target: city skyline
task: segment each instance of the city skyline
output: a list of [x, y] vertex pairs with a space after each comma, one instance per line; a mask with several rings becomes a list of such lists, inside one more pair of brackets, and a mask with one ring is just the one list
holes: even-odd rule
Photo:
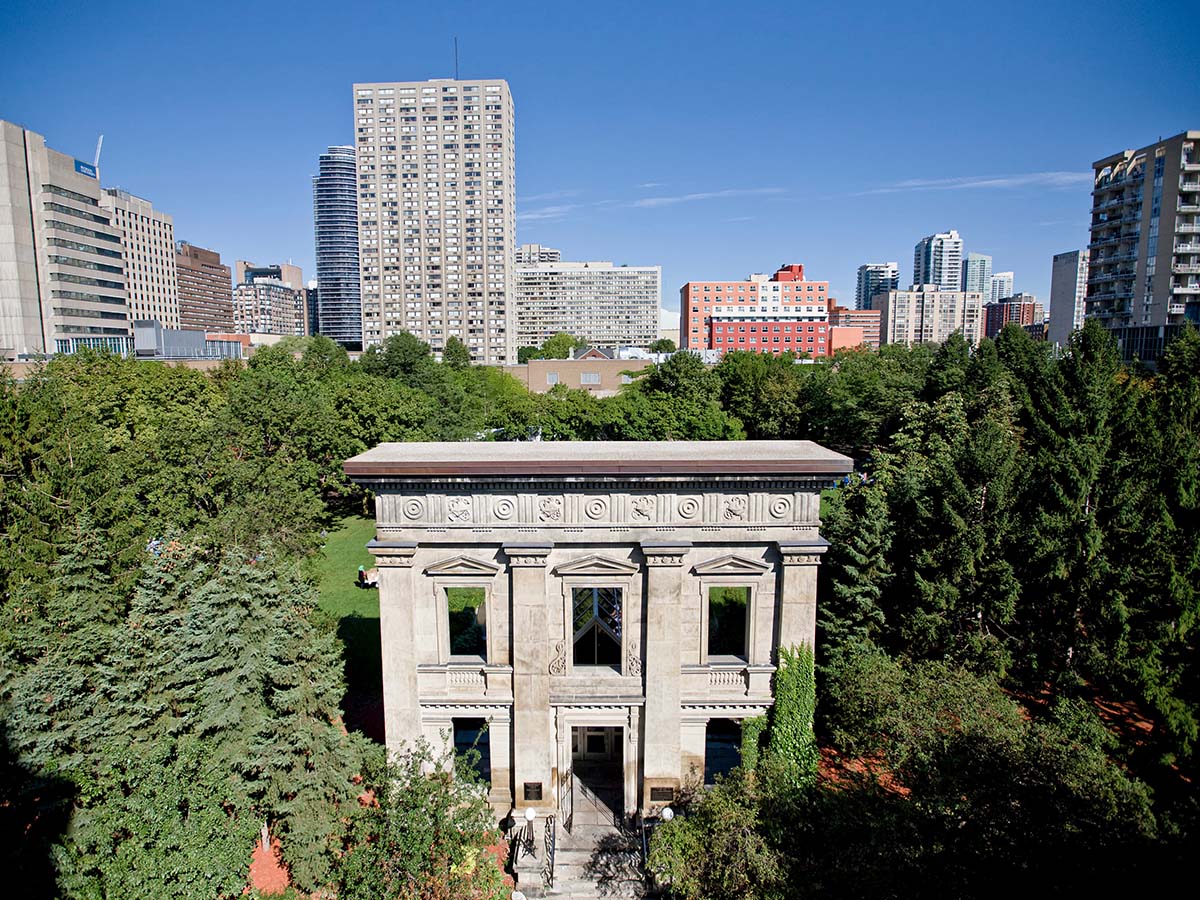
[[[22, 1], [7, 10], [0, 74], [9, 86], [0, 115], [40, 133], [62, 151], [90, 161], [98, 134], [105, 133], [102, 182], [146, 197], [175, 220], [177, 237], [234, 257], [289, 259], [314, 272], [310, 185], [318, 155], [331, 145], [350, 143], [354, 132], [344, 98], [353, 82], [453, 77], [452, 37], [458, 35], [462, 77], [507, 79], [518, 117], [517, 242], [559, 246], [565, 256], [663, 265], [663, 307], [677, 308], [676, 289], [687, 281], [737, 278], [800, 262], [843, 303], [851, 303], [857, 266], [878, 259], [901, 259], [921, 236], [953, 227], [969, 252], [985, 253], [1018, 273], [1022, 288], [1048, 298], [1053, 255], [1087, 244], [1092, 161], [1185, 129], [1200, 118], [1199, 98], [1158, 91], [1153, 84], [1188, 83], [1186, 40], [1163, 16], [1133, 25], [1125, 39], [1148, 60], [1152, 77], [1120, 84], [1089, 100], [1086, 66], [1090, 34], [1103, 30], [1104, 6], [1076, 4], [1038, 12], [1038, 32], [967, 9], [934, 30], [941, 41], [989, 26], [988, 42], [948, 44], [945, 65], [963, 67], [956, 88], [964, 97], [986, 88], [994, 114], [1020, 116], [1029, 142], [979, 142], [970, 135], [899, 134], [883, 141], [874, 120], [854, 113], [871, 105], [901, 108], [924, 76], [894, 69], [905, 53], [902, 33], [860, 72], [839, 64], [865, 14], [915, 33], [944, 15], [939, 7], [904, 12], [886, 7], [825, 15], [808, 38], [816, 55], [795, 67], [782, 52], [793, 38], [774, 24], [788, 8], [766, 6], [741, 13], [736, 34], [718, 16], [680, 19], [666, 6], [645, 15], [627, 47], [629, 62], [619, 79], [608, 72], [618, 14], [585, 35], [571, 31], [567, 10], [542, 17], [537, 33], [522, 28], [520, 9], [466, 13], [456, 4], [409, 23], [403, 10], [382, 12], [380, 23], [410, 27], [403, 66], [388, 50], [387, 26], [351, 45], [351, 30], [310, 23], [303, 3], [289, 17], [266, 5], [249, 11], [217, 3], [204, 24], [168, 8], [143, 21], [134, 9], [71, 12], [53, 39], [34, 26]], [[316, 68], [305, 58], [248, 60], [226, 73], [210, 65], [236, 8], [239, 22], [271, 21], [283, 41], [347, 46]], [[1067, 46], [1057, 57], [995, 81], [988, 59], [1000, 60], [1017, 44]], [[104, 24], [105, 42], [71, 41], [78, 53], [41, 79], [22, 77], [52, 45]], [[290, 129], [247, 129], [250, 112], [265, 101], [288, 108]], [[114, 104], [95, 104], [77, 87], [80, 75], [103, 68]], [[729, 71], [717, 71], [690, 50], [721, 40]], [[814, 126], [839, 138], [836, 155], [810, 136]], [[771, 141], [744, 138], [759, 123], [771, 128]], [[236, 202], [243, 195], [263, 200], [249, 213]], [[1119, 117], [1098, 115], [1115, 102], [1124, 110]], [[909, 285], [912, 274], [902, 263], [900, 285]], [[163, 103], [171, 95], [189, 97], [186, 104]], [[189, 41], [172, 40], [187, 25]], [[799, 110], [793, 123], [780, 107]]]

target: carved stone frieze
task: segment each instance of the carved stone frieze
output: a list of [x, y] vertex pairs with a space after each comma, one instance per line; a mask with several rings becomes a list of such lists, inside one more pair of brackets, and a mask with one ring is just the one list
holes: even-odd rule
[[544, 522], [549, 522], [556, 523], [561, 521], [563, 517], [563, 498], [558, 496], [543, 497], [539, 502], [538, 507], [539, 519]]

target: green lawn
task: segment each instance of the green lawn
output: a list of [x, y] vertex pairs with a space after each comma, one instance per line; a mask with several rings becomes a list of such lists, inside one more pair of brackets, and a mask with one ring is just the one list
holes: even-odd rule
[[366, 549], [366, 545], [375, 535], [374, 519], [352, 516], [341, 520], [328, 535], [322, 556], [318, 562], [320, 602], [321, 608], [338, 619], [351, 615], [378, 618], [379, 613], [378, 590], [357, 587], [357, 575], [359, 564], [369, 569], [374, 566], [374, 561]]
[[341, 519], [327, 537], [323, 552], [315, 561], [319, 588], [319, 606], [338, 621], [337, 632], [345, 647], [347, 692], [342, 702], [347, 726], [383, 742], [382, 683], [378, 589], [357, 587], [358, 565], [370, 568], [375, 564], [365, 547], [374, 536], [374, 519], [352, 516]]

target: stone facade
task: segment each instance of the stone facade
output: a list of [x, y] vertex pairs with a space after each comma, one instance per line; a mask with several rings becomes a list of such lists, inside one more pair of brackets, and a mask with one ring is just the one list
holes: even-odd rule
[[[807, 442], [516, 444], [387, 444], [346, 462], [346, 473], [376, 493], [377, 536], [370, 549], [378, 560], [386, 741], [393, 752], [420, 735], [437, 745], [448, 740], [458, 718], [489, 723], [491, 798], [498, 812], [558, 811], [569, 821], [571, 773], [581, 734], [609, 735], [608, 753], [621, 759], [625, 814], [669, 804], [693, 770], [704, 771], [706, 726], [711, 718], [739, 720], [762, 714], [772, 704], [771, 683], [777, 647], [815, 642], [817, 566], [827, 544], [819, 536], [819, 490], [851, 470], [851, 460]], [[724, 586], [745, 598], [743, 635], [732, 635], [740, 653], [710, 654], [710, 591]], [[475, 655], [457, 655], [451, 641], [450, 591], [475, 587], [485, 636]], [[612, 655], [597, 666], [580, 644], [594, 639]]]

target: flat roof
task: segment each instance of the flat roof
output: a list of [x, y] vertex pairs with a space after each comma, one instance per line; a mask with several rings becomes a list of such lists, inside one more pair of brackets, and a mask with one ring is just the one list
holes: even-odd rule
[[387, 477], [494, 475], [734, 475], [757, 474], [790, 475], [843, 475], [853, 471], [852, 459], [809, 441], [669, 441], [657, 442], [583, 441], [533, 441], [525, 442], [416, 442], [384, 443], [343, 463], [346, 474], [356, 478]]

